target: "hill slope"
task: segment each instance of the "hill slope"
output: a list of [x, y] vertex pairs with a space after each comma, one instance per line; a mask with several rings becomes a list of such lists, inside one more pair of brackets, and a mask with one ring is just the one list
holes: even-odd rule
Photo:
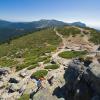
[[[44, 29], [40, 31], [34, 32], [28, 35], [20, 37], [20, 38], [12, 40], [9, 44], [7, 43], [3, 43], [5, 44], [0, 45], [0, 57], [2, 57], [6, 56], [4, 60], [4, 58], [0, 58], [1, 61], [0, 64], [2, 67], [6, 67], [6, 65], [10, 65], [11, 68], [13, 65], [12, 63], [10, 64], [3, 64], [6, 62], [11, 63], [9, 62], [14, 62], [12, 61], [14, 57], [15, 58], [17, 58], [15, 59], [20, 58], [20, 59], [25, 61], [28, 62], [29, 60], [29, 63], [32, 59], [32, 63], [36, 63], [35, 64], [40, 61], [41, 57], [39, 60], [39, 57], [44, 56], [45, 56], [45, 53], [49, 53], [55, 50], [56, 50], [57, 47], [61, 41], [61, 40], [55, 33], [53, 29], [54, 28], [47, 28], [49, 29]], [[7, 58], [11, 59], [11, 61], [7, 60]], [[25, 63], [24, 61], [23, 64]]]
[[[64, 92], [59, 88], [62, 87], [66, 82], [65, 83], [66, 79], [65, 75], [66, 75], [65, 69], [68, 73], [72, 74], [71, 75], [73, 79], [73, 74], [72, 68], [75, 68], [75, 72], [76, 71], [76, 67], [78, 63], [79, 65], [77, 69], [81, 75], [83, 74], [83, 69], [86, 73], [87, 63], [85, 68], [82, 67], [84, 66], [86, 62], [85, 60], [92, 62], [91, 61], [91, 57], [89, 59], [89, 56], [91, 56], [91, 50], [96, 46], [98, 47], [98, 46], [94, 44], [100, 44], [99, 40], [100, 38], [100, 32], [97, 31], [93, 29], [87, 28], [83, 28], [72, 26], [63, 26], [65, 27], [46, 28], [36, 32], [31, 32], [33, 33], [12, 40], [8, 43], [3, 43], [5, 44], [0, 45], [0, 67], [7, 67], [5, 68], [0, 68], [1, 73], [3, 77], [0, 77], [0, 78], [5, 81], [1, 81], [1, 84], [0, 84], [2, 88], [0, 90], [0, 98], [10, 99], [14, 100], [19, 97], [20, 99], [18, 100], [29, 99], [30, 95], [32, 95], [31, 97], [32, 99], [34, 95], [34, 99], [37, 100], [43, 98], [43, 99], [50, 98], [54, 99], [55, 100], [61, 100], [55, 97], [57, 91], [58, 97], [61, 92], [61, 91], [65, 94], [65, 89], [64, 87]], [[45, 88], [38, 90], [34, 91], [37, 87], [37, 79], [41, 78], [46, 80], [43, 80], [43, 87]], [[88, 56], [87, 59], [73, 59], [72, 63], [71, 63], [71, 59], [77, 57], [83, 57], [83, 56]], [[52, 75], [54, 77], [52, 86], [49, 85], [51, 85], [48, 79], [51, 79]], [[93, 59], [94, 62], [99, 63], [95, 53]], [[18, 81], [18, 83], [12, 85], [11, 79]], [[24, 86], [25, 88], [24, 92], [23, 90], [23, 94], [21, 97], [20, 88], [21, 90]], [[68, 68], [69, 64], [72, 64], [70, 65], [71, 71], [72, 73], [68, 72]], [[15, 92], [11, 93], [6, 90], [10, 89], [14, 91]], [[87, 45], [91, 49], [87, 49]], [[47, 93], [46, 97], [45, 97], [44, 93]], [[84, 64], [80, 67], [81, 63]], [[58, 95], [58, 90], [60, 90], [59, 94]], [[87, 51], [88, 51], [88, 55], [87, 55]], [[5, 94], [7, 94], [6, 96], [5, 98]], [[78, 69], [79, 67], [81, 70]], [[94, 50], [97, 51], [97, 49]], [[76, 80], [75, 83], [76, 85]]]
[[[50, 53], [55, 50], [56, 50], [56, 48], [60, 46], [61, 48], [64, 43], [64, 48], [66, 48], [68, 46], [72, 46], [74, 47], [75, 45], [79, 46], [83, 45], [89, 47], [94, 45], [92, 44], [100, 44], [100, 32], [97, 31], [93, 29], [87, 28], [83, 28], [71, 26], [65, 26], [63, 27], [59, 27], [55, 30], [57, 30], [59, 34], [59, 36], [53, 28], [42, 29], [42, 30], [36, 32], [32, 32], [32, 33], [25, 36], [20, 37], [9, 42], [10, 43], [5, 43], [1, 45], [0, 46], [0, 57], [4, 57], [5, 56], [11, 58], [11, 59], [16, 58], [28, 59], [28, 61], [31, 60], [35, 59], [36, 62], [38, 62], [37, 58], [40, 58], [41, 56], [45, 56], [45, 53]], [[8, 61], [4, 59], [4, 63], [7, 62], [14, 62], [8, 60]], [[1, 60], [1, 66], [6, 64], [2, 64], [2, 58], [0, 58]], [[64, 42], [62, 45], [61, 41]], [[12, 64], [13, 63], [9, 64], [12, 65]], [[65, 40], [62, 40], [63, 39]]]

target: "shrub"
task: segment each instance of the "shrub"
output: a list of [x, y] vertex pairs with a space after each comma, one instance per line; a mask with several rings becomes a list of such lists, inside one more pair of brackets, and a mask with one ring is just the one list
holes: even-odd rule
[[42, 78], [48, 74], [48, 71], [46, 70], [40, 70], [36, 72], [31, 75], [31, 78], [36, 78], [37, 79]]
[[29, 100], [30, 96], [29, 94], [24, 94], [17, 100]]
[[0, 58], [0, 66], [5, 67], [11, 67], [19, 62], [12, 60], [14, 59], [8, 58], [4, 57], [6, 58]]
[[92, 30], [91, 32], [89, 41], [90, 41], [96, 44], [100, 44], [100, 32]]
[[23, 69], [29, 66], [29, 64], [27, 63], [23, 63], [25, 64], [17, 65], [16, 67], [16, 71], [22, 70]]
[[28, 68], [26, 69], [30, 70], [35, 68], [39, 65], [37, 64], [33, 64], [35, 65], [32, 65]]
[[49, 63], [51, 61], [50, 58], [47, 58], [44, 62], [44, 64]]
[[59, 54], [60, 57], [70, 59], [71, 58], [80, 57], [86, 54], [88, 52], [84, 51], [66, 51]]
[[58, 66], [60, 65], [55, 64], [51, 65], [45, 66], [45, 69], [58, 69], [60, 67]]

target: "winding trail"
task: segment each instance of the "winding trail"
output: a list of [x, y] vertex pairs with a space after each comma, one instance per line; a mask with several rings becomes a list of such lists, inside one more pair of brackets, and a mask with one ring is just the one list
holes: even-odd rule
[[56, 35], [60, 37], [62, 41], [63, 46], [62, 47], [63, 50], [66, 46], [66, 39], [62, 37], [64, 36], [62, 35], [58, 32], [56, 28], [54, 28], [54, 33], [55, 31]]
[[62, 64], [64, 60], [64, 59], [58, 56], [59, 54], [60, 53], [66, 51], [65, 49], [66, 45], [66, 39], [62, 36], [64, 35], [62, 35], [58, 32], [56, 28], [54, 28], [54, 30], [55, 34], [61, 38], [62, 42], [62, 46], [63, 47], [59, 46], [56, 51], [52, 53], [52, 59], [59, 64], [59, 61], [61, 65]]

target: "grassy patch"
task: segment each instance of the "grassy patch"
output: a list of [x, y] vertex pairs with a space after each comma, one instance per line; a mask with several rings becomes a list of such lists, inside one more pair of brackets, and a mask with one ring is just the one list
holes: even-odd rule
[[[38, 57], [37, 56], [31, 56], [26, 58], [24, 62], [23, 62], [23, 64], [20, 64], [16, 66], [16, 71], [18, 71], [23, 69], [29, 67], [28, 70], [30, 70], [38, 66], [38, 62], [44, 62], [45, 61], [47, 61], [50, 58], [50, 56]], [[30, 67], [29, 67], [30, 66]]]
[[14, 60], [9, 60], [3, 59], [2, 62], [0, 58], [0, 65], [4, 66], [2, 67], [8, 66], [12, 66], [13, 64], [14, 63], [16, 67], [17, 72], [18, 71], [22, 69], [30, 66], [31, 65], [37, 64], [39, 62], [43, 62], [47, 61], [50, 57], [42, 57], [45, 56], [45, 53], [50, 53], [55, 50], [56, 50], [57, 47], [61, 41], [60, 37], [56, 35], [53, 29], [54, 28], [49, 28], [47, 29], [43, 29], [39, 31], [35, 32], [32, 33], [18, 38], [11, 41], [10, 41], [9, 45], [8, 43], [1, 44], [0, 47], [0, 57], [8, 56], [6, 57], [11, 58], [20, 58], [24, 59], [24, 60], [23, 64], [17, 63], [16, 65], [16, 63], [12, 61]]
[[37, 64], [33, 64], [35, 65], [32, 65], [28, 68], [26, 69], [30, 70], [35, 68], [39, 65]]
[[29, 100], [30, 96], [29, 94], [24, 94], [17, 100]]
[[22, 63], [24, 64], [20, 64], [16, 66], [16, 71], [22, 70], [23, 69], [29, 67], [29, 64], [27, 63]]
[[90, 37], [90, 39], [89, 40], [94, 43], [96, 44], [100, 44], [100, 32], [93, 30], [91, 30]]
[[52, 59], [48, 58], [44, 61], [44, 64], [46, 64], [50, 62], [51, 60]]
[[31, 78], [36, 78], [37, 79], [42, 78], [48, 74], [48, 71], [46, 70], [40, 70], [36, 72], [31, 75]]
[[4, 57], [6, 58], [0, 58], [0, 66], [3, 67], [11, 67], [17, 64], [17, 61], [12, 60], [14, 59], [8, 58]]
[[45, 69], [58, 69], [60, 67], [58, 66], [60, 65], [55, 64], [51, 65], [45, 66]]
[[71, 58], [80, 57], [86, 54], [88, 52], [84, 51], [66, 51], [59, 54], [60, 57], [70, 59]]
[[72, 26], [68, 27], [70, 26], [66, 27], [61, 27], [57, 29], [59, 33], [63, 35], [63, 36], [67, 36], [72, 35], [74, 37], [78, 34], [80, 34], [81, 33], [79, 29], [74, 27], [70, 27]]
[[0, 46], [0, 57], [8, 55], [6, 56], [8, 56], [14, 55], [16, 58], [15, 54], [16, 56], [16, 52], [20, 51], [18, 52], [22, 51], [21, 54], [22, 57], [27, 57], [27, 53], [30, 54], [34, 55], [34, 56], [38, 55], [39, 56], [44, 55], [42, 54], [50, 52], [54, 50], [55, 50], [57, 46], [58, 46], [61, 41], [60, 37], [56, 35], [52, 28], [47, 28], [49, 29], [44, 29], [40, 31], [36, 32], [34, 32], [31, 34], [29, 34], [25, 36], [23, 36], [19, 38], [15, 39], [10, 42], [10, 44], [6, 43], [5, 43], [1, 45]]

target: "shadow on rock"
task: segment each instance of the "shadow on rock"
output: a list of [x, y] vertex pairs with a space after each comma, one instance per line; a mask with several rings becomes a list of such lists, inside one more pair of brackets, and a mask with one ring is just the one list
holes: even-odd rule
[[65, 93], [66, 89], [65, 86], [61, 87], [60, 89], [59, 85], [56, 89], [55, 87], [55, 91], [54, 89], [52, 96], [53, 95], [57, 96], [57, 98], [64, 98], [65, 100]]
[[68, 69], [65, 70], [64, 78], [66, 83], [65, 84], [64, 86], [60, 88], [61, 87], [58, 87], [54, 90], [53, 95], [55, 95], [59, 98], [64, 98], [66, 100], [100, 100], [100, 75], [99, 77], [100, 73], [100, 64], [98, 65], [96, 65], [92, 63], [91, 66], [89, 63], [88, 67], [84, 65], [84, 62], [80, 62], [79, 60], [75, 60], [73, 61], [69, 64]]

